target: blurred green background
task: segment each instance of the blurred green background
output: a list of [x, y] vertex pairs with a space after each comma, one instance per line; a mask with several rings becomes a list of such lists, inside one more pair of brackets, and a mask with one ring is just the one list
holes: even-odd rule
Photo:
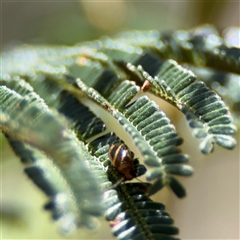
[[170, 29], [174, 30], [191, 28], [204, 23], [210, 23], [216, 25], [220, 31], [229, 26], [235, 26], [239, 25], [239, 2], [235, 1], [120, 1], [41, 1], [36, 1], [2, 1], [2, 41], [3, 45], [16, 41], [61, 44], [73, 44], [80, 41], [94, 39], [104, 34], [111, 35], [122, 30], [137, 29], [155, 29], [159, 30]]
[[[204, 23], [214, 24], [221, 31], [230, 26], [240, 26], [240, 3], [235, 1], [123, 1], [27, 1], [23, 2], [1, 1], [1, 18], [2, 48], [12, 44], [25, 43], [40, 44], [74, 44], [81, 41], [92, 40], [104, 35], [112, 36], [117, 32], [131, 29], [146, 30], [154, 29], [159, 30], [168, 30], [188, 29]], [[182, 151], [190, 153], [190, 163], [195, 169], [195, 175], [188, 179], [181, 179], [188, 192], [187, 198], [180, 200], [166, 189], [153, 198], [167, 204], [167, 210], [175, 220], [175, 224], [180, 228], [180, 235], [182, 239], [239, 239], [239, 143], [235, 151], [228, 151], [217, 147], [215, 152], [209, 156], [204, 156], [199, 153], [197, 141], [191, 137], [191, 133], [182, 115], [162, 101], [158, 101], [162, 110], [167, 112], [185, 141]], [[43, 211], [42, 207], [47, 199], [23, 173], [23, 167], [19, 160], [12, 152], [2, 135], [0, 135], [1, 167], [1, 239], [59, 239], [63, 238], [58, 234], [56, 225], [51, 219], [49, 213]], [[64, 238], [85, 239], [114, 239], [111, 235], [107, 222], [102, 221], [98, 232], [91, 233], [85, 230], [80, 230], [73, 235]], [[127, 141], [127, 136], [123, 134], [123, 139]], [[99, 110], [98, 115], [105, 114]], [[109, 129], [115, 129], [110, 124]], [[239, 139], [239, 134], [235, 137]]]

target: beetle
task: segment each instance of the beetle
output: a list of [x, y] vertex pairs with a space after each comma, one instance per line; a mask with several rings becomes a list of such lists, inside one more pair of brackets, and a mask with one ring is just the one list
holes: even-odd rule
[[117, 183], [117, 185], [121, 182], [127, 180], [132, 180], [132, 179], [137, 177], [135, 172], [134, 163], [133, 154], [127, 146], [123, 143], [114, 143], [109, 149], [108, 154], [112, 164], [115, 167], [119, 174], [123, 176]]

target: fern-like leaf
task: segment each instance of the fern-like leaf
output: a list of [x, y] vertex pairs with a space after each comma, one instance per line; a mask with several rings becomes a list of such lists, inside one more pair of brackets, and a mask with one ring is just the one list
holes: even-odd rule
[[[169, 176], [170, 173], [185, 176], [190, 176], [193, 171], [190, 166], [178, 165], [174, 165], [174, 163], [181, 163], [187, 161], [187, 156], [181, 154], [177, 146], [181, 144], [182, 140], [177, 135], [173, 126], [169, 124], [170, 121], [166, 118], [165, 114], [158, 111], [157, 105], [146, 97], [141, 97], [129, 107], [121, 113], [95, 90], [87, 86], [79, 79], [76, 80], [78, 86], [85, 94], [108, 110], [119, 122], [132, 138], [134, 143], [141, 153], [145, 163], [153, 168], [147, 175], [147, 180], [153, 180], [157, 179], [155, 183], [149, 192], [150, 195], [155, 193], [168, 183], [172, 187], [171, 180], [176, 183], [172, 188], [177, 196], [184, 197], [186, 193], [185, 193], [184, 189], [177, 180]], [[122, 99], [125, 105], [137, 92], [137, 87], [130, 82], [125, 82], [117, 88], [116, 92], [121, 91], [119, 88], [124, 88], [127, 83], [130, 90], [125, 92], [126, 93]], [[116, 98], [115, 106], [120, 105], [122, 108], [122, 103]], [[161, 164], [164, 160], [163, 157], [165, 157], [165, 165]], [[114, 100], [111, 94], [110, 99]], [[126, 97], [127, 94], [132, 97]]]
[[[53, 162], [60, 171], [69, 185], [76, 202], [79, 216], [83, 215], [91, 217], [91, 215], [96, 216], [101, 215], [103, 210], [100, 203], [101, 195], [99, 184], [95, 177], [91, 173], [90, 169], [86, 165], [84, 161], [86, 157], [81, 147], [73, 133], [67, 129], [66, 124], [62, 118], [49, 110], [42, 100], [36, 94], [28, 95], [21, 97], [20, 95], [4, 86], [0, 86], [1, 106], [1, 128], [3, 132], [13, 137], [19, 141], [22, 141], [45, 152], [53, 161]], [[79, 217], [78, 221], [82, 224], [88, 225], [88, 221], [82, 220]], [[29, 174], [35, 170], [27, 170]], [[85, 181], [81, 181], [84, 175]], [[80, 148], [76, 150], [75, 145]], [[15, 112], [17, 108], [19, 111]], [[25, 150], [23, 147], [23, 153]], [[77, 221], [75, 224], [79, 224]]]
[[[153, 202], [147, 195], [148, 191], [152, 184], [144, 183], [128, 183], [119, 186], [114, 190], [109, 190], [105, 192], [103, 206], [107, 209], [105, 214], [107, 219], [110, 223], [114, 235], [118, 237], [118, 239], [130, 239], [128, 238], [145, 239], [149, 238], [158, 239], [176, 239], [170, 235], [178, 234], [178, 229], [172, 225], [173, 221], [169, 216], [169, 214], [164, 211], [165, 208], [163, 204]], [[91, 152], [101, 160], [105, 166], [109, 165], [109, 167], [107, 172], [110, 179], [115, 183], [118, 178], [118, 173], [109, 164], [108, 155], [109, 146], [121, 141], [114, 133], [109, 133], [100, 137], [89, 143], [89, 148]], [[146, 169], [135, 158], [134, 163], [136, 175], [140, 176], [145, 173]]]
[[[138, 67], [138, 71], [142, 74], [142, 79], [145, 79], [151, 83], [150, 90], [155, 94], [167, 100], [180, 109], [185, 114], [191, 128], [193, 128], [193, 132], [194, 136], [201, 139], [200, 150], [201, 148], [202, 153], [209, 153], [213, 151], [214, 143], [226, 148], [231, 149], [236, 145], [236, 141], [232, 136], [236, 131], [235, 127], [232, 123], [232, 118], [229, 113], [229, 111], [225, 104], [217, 94], [206, 86], [203, 82], [197, 81], [196, 76], [191, 72], [181, 67], [174, 60], [170, 60], [162, 65], [159, 72], [155, 78], [152, 77], [140, 67]], [[130, 65], [129, 69], [136, 70], [135, 66]]]

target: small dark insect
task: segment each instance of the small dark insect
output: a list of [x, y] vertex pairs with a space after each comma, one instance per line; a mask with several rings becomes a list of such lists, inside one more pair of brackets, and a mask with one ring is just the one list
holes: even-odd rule
[[109, 157], [112, 163], [112, 164], [121, 175], [123, 176], [117, 184], [125, 180], [131, 180], [136, 177], [136, 174], [134, 170], [134, 161], [132, 152], [131, 152], [125, 144], [121, 143], [116, 143], [110, 147], [109, 150]]

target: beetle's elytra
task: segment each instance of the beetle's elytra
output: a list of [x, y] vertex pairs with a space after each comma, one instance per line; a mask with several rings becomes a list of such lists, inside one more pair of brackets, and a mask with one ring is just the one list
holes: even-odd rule
[[134, 169], [133, 158], [132, 153], [125, 144], [121, 143], [116, 143], [110, 147], [109, 150], [109, 157], [112, 163], [112, 164], [121, 175], [123, 176], [124, 180], [131, 180], [136, 177], [136, 175]]

